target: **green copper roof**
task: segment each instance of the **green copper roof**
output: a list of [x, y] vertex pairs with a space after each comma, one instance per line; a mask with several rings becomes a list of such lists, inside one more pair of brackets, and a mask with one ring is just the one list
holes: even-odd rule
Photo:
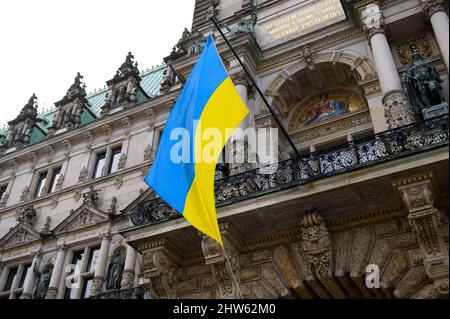
[[[160, 84], [162, 83], [166, 67], [165, 65], [161, 65], [146, 71], [140, 73], [141, 80], [140, 85], [141, 87], [149, 97], [159, 96], [160, 92]], [[103, 107], [108, 90], [109, 89], [105, 88], [90, 94], [86, 98], [89, 103], [88, 107], [89, 111], [83, 112], [81, 119], [81, 124], [85, 124], [91, 122], [100, 116], [102, 105]], [[56, 111], [55, 107], [38, 115], [38, 117], [41, 121], [37, 123], [36, 127], [32, 132], [30, 138], [30, 145], [38, 142], [45, 138], [43, 132], [47, 133], [52, 124]], [[0, 129], [0, 144], [6, 134], [7, 134], [8, 128], [6, 127]], [[138, 96], [138, 102], [145, 101], [144, 95], [146, 94], [142, 93]]]

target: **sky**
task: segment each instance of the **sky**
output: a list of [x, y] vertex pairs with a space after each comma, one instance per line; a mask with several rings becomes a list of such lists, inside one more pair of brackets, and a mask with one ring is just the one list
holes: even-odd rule
[[162, 63], [164, 57], [169, 55], [173, 46], [178, 42], [185, 27], [190, 29], [192, 21], [195, 0], [25, 0], [0, 1], [0, 129], [6, 123], [16, 117], [34, 92], [38, 96], [39, 111], [53, 107], [55, 102], [61, 100], [79, 72], [83, 75], [88, 93], [105, 86], [106, 82], [112, 78], [117, 70], [124, 61], [129, 50], [133, 53], [141, 71]]

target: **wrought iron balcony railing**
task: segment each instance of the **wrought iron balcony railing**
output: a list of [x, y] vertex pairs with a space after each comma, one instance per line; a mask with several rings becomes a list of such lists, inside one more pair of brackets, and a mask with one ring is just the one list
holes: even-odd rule
[[148, 296], [147, 291], [145, 288], [141, 287], [137, 287], [133, 288], [124, 290], [112, 290], [101, 294], [96, 296], [89, 297], [89, 299], [148, 299], [147, 294]]
[[[401, 157], [407, 156], [449, 144], [449, 130], [448, 115], [445, 115], [381, 133], [365, 138], [346, 143], [336, 147], [312, 153], [306, 156], [281, 162], [275, 166], [259, 168], [235, 175], [216, 181], [215, 187], [216, 207], [220, 206], [303, 184], [316, 180], [346, 172], [366, 167]], [[152, 224], [179, 217], [180, 215], [166, 203], [161, 198], [146, 202], [140, 203], [131, 215], [131, 219], [134, 225]]]

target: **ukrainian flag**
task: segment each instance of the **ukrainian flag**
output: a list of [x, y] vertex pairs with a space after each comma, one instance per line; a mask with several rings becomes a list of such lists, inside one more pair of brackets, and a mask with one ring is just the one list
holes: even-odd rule
[[[215, 206], [214, 187], [215, 170], [220, 152], [213, 152], [215, 159], [206, 161], [201, 158], [204, 153], [209, 151], [213, 142], [212, 149], [221, 151], [231, 136], [233, 131], [248, 114], [248, 110], [238, 94], [222, 62], [210, 35], [205, 47], [170, 115], [162, 135], [155, 161], [145, 181], [163, 199], [186, 218], [197, 229], [216, 240], [219, 244], [223, 246], [218, 224]], [[189, 160], [180, 162], [172, 160], [171, 154], [179, 145], [180, 141], [171, 139], [172, 132], [180, 128], [189, 133]], [[211, 128], [221, 131], [221, 137], [208, 140], [204, 133]]]

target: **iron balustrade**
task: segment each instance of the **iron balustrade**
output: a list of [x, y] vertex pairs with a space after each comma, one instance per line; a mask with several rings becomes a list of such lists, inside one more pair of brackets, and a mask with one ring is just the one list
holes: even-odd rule
[[[415, 154], [446, 145], [449, 141], [449, 132], [448, 115], [445, 115], [391, 130], [353, 141], [331, 148], [315, 152], [299, 158], [283, 161], [274, 166], [267, 166], [224, 178], [215, 182], [215, 192], [216, 206], [220, 207], [232, 203], [304, 184], [316, 180], [346, 172], [359, 169], [395, 159]], [[140, 203], [131, 214], [131, 220], [134, 225], [154, 224], [179, 217], [178, 213], [160, 198]]]

